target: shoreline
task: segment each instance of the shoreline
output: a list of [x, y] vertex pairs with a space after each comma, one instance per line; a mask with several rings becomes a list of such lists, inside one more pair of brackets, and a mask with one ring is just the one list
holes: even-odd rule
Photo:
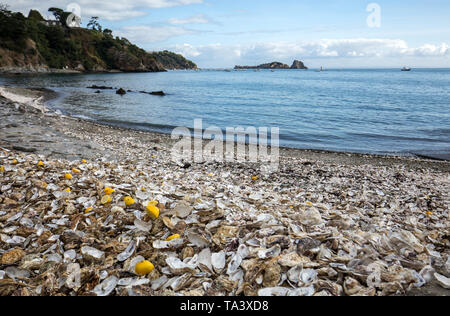
[[[436, 295], [449, 296], [450, 290], [443, 288], [441, 277], [450, 277], [449, 219], [450, 163], [406, 157], [391, 157], [280, 148], [280, 169], [271, 175], [261, 172], [261, 164], [208, 162], [181, 166], [171, 161], [170, 153], [173, 142], [168, 135], [107, 126], [57, 114], [33, 103], [49, 91], [9, 88], [10, 93], [16, 91], [26, 103], [12, 102], [0, 97], [0, 241], [0, 295], [148, 295], [155, 296], [188, 295], [210, 296], [229, 295], [263, 296], [268, 294], [329, 296], [352, 295]], [[63, 278], [69, 264], [78, 264], [82, 272], [82, 285], [56, 285], [52, 280]], [[135, 273], [135, 264], [145, 259], [151, 261], [156, 268], [149, 274], [141, 277]], [[156, 201], [160, 212], [159, 219], [151, 220], [144, 210], [150, 201]], [[369, 281], [374, 269], [380, 273], [380, 283], [372, 286]], [[101, 203], [108, 189], [113, 189], [110, 202]], [[309, 273], [311, 280], [305, 283], [300, 281], [300, 273]], [[123, 203], [126, 196], [132, 197], [136, 203], [128, 206]], [[168, 244], [164, 240], [175, 234], [181, 236]]]
[[[317, 159], [329, 162], [352, 164], [359, 164], [370, 163], [371, 160], [378, 164], [387, 165], [394, 163], [404, 163], [408, 165], [415, 166], [422, 165], [426, 167], [430, 167], [434, 164], [443, 166], [443, 170], [450, 170], [450, 159], [425, 154], [421, 155], [412, 153], [405, 153], [405, 155], [391, 154], [380, 154], [337, 151], [279, 146], [280, 154], [287, 157], [296, 158]], [[10, 89], [10, 95], [13, 99], [10, 101], [22, 103], [23, 95], [28, 96], [31, 92], [31, 98], [35, 97], [35, 100], [27, 100], [39, 105], [47, 113], [51, 113], [56, 115], [55, 111], [46, 107], [46, 103], [59, 97], [58, 93], [52, 90], [36, 88], [21, 88], [6, 86], [0, 86], [0, 97], [5, 89]], [[171, 139], [171, 135], [168, 133], [146, 130], [137, 129], [103, 122], [98, 122], [81, 118], [58, 114], [65, 120], [79, 121], [98, 129], [105, 127], [111, 129], [116, 129], [125, 132], [142, 134], [147, 134], [151, 136], [156, 136], [160, 141], [172, 145], [176, 142]], [[203, 140], [204, 145], [209, 141]], [[444, 167], [448, 164], [447, 169]]]

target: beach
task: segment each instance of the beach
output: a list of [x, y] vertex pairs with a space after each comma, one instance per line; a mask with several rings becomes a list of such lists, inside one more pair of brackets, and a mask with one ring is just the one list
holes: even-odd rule
[[[449, 223], [450, 162], [406, 157], [382, 156], [280, 148], [280, 170], [271, 174], [263, 174], [258, 163], [209, 162], [180, 165], [171, 160], [171, 150], [175, 142], [167, 135], [102, 125], [52, 112], [42, 104], [53, 95], [51, 91], [0, 87], [0, 123], [0, 295], [213, 295], [292, 295], [296, 296], [329, 295], [449, 295], [448, 280], [450, 276]], [[144, 260], [152, 262], [154, 269], [144, 276], [136, 275], [136, 264]], [[80, 284], [68, 282], [68, 267], [80, 269]], [[161, 214], [153, 220], [146, 210], [149, 203], [154, 203]], [[131, 197], [135, 203], [125, 205], [124, 197]], [[106, 194], [112, 199], [104, 204]]]

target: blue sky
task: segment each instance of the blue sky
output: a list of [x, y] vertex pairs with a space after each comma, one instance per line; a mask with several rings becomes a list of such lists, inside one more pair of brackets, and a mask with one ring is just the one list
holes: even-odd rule
[[[405, 65], [416, 67], [450, 67], [450, 0], [411, 0], [407, 1], [389, 0], [370, 1], [358, 0], [284, 0], [280, 1], [268, 0], [124, 0], [120, 1], [94, 0], [65, 1], [61, 0], [0, 0], [10, 5], [11, 9], [27, 12], [31, 8], [38, 8], [44, 13], [49, 6], [65, 7], [72, 1], [79, 5], [84, 23], [93, 15], [100, 16], [102, 25], [114, 30], [115, 35], [126, 37], [138, 45], [148, 50], [169, 49], [183, 54], [194, 61], [201, 67], [232, 67], [236, 64], [256, 64], [273, 61], [291, 63], [294, 58], [302, 60], [311, 67], [401, 67]], [[370, 27], [367, 22], [368, 16], [375, 16], [379, 27]], [[372, 3], [376, 4], [376, 11], [367, 12], [367, 6]]]

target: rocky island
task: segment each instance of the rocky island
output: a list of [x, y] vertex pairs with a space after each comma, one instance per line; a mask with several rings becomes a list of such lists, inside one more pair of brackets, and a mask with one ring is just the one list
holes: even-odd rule
[[74, 27], [68, 27], [66, 20], [69, 13], [57, 8], [48, 9], [55, 15], [55, 21], [46, 21], [38, 10], [31, 10], [27, 18], [21, 12], [12, 12], [6, 9], [0, 9], [0, 73], [11, 73], [94, 72], [161, 72], [170, 69], [196, 69], [197, 65], [181, 56], [168, 51], [158, 52], [148, 52], [138, 47], [125, 38], [114, 37], [111, 30], [102, 28], [100, 24], [94, 19], [88, 24], [88, 28]]
[[289, 65], [281, 63], [282, 62], [274, 62], [270, 63], [262, 64], [258, 66], [240, 66], [238, 65], [233, 69], [238, 70], [259, 69], [307, 69], [309, 68], [304, 65], [304, 63], [298, 60], [295, 60], [292, 65], [291, 68]]

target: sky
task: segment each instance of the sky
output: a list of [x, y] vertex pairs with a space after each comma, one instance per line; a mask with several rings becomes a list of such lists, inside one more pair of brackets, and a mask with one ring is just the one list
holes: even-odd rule
[[450, 1], [445, 0], [299, 0], [104, 0], [0, 0], [0, 4], [5, 3], [14, 11], [20, 11], [27, 15], [31, 8], [41, 10], [45, 17], [49, 17], [48, 8], [54, 6], [80, 14], [85, 27], [91, 16], [99, 16], [101, 25], [114, 31], [115, 36], [124, 37], [148, 51], [169, 50], [179, 53], [192, 60], [201, 68], [230, 68], [236, 65], [254, 65], [275, 61], [291, 64], [294, 59], [302, 60], [311, 68], [338, 68], [431, 67], [450, 67]]

